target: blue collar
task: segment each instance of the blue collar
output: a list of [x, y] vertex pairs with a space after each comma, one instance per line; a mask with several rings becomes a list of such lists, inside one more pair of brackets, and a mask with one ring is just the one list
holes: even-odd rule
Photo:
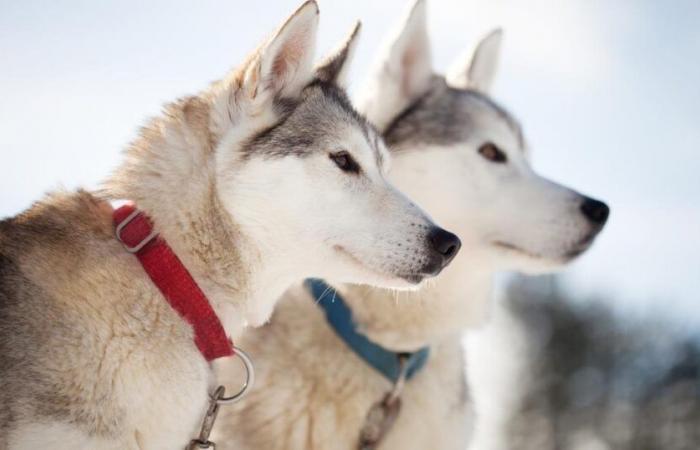
[[398, 381], [401, 370], [401, 359], [405, 358], [406, 379], [410, 379], [424, 367], [429, 355], [429, 348], [425, 347], [412, 353], [390, 351], [371, 341], [357, 330], [357, 326], [352, 319], [352, 312], [341, 296], [336, 293], [334, 288], [319, 279], [306, 279], [305, 285], [312, 295], [317, 304], [324, 310], [327, 321], [341, 339], [361, 358], [369, 365], [384, 375], [392, 384]]

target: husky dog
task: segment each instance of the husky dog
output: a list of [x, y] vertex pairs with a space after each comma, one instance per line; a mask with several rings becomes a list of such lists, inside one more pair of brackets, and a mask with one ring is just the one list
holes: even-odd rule
[[168, 105], [162, 116], [153, 120], [128, 149], [125, 162], [108, 182], [104, 198], [85, 192], [52, 194], [19, 216], [0, 221], [0, 449], [170, 450], [184, 447], [200, 428], [213, 378], [211, 368], [193, 341], [193, 328], [174, 311], [134, 257], [115, 238], [110, 199], [130, 199], [150, 217], [156, 231], [167, 242], [205, 294], [230, 336], [237, 337], [244, 325], [258, 325], [267, 319], [277, 298], [296, 280], [313, 275], [400, 288], [414, 286], [440, 271], [458, 251], [459, 239], [439, 227], [384, 179], [388, 156], [380, 135], [354, 110], [336, 81], [342, 77], [357, 36], [356, 30], [338, 51], [314, 71], [312, 64], [318, 18], [318, 6], [311, 0], [299, 8], [240, 68], [199, 94]]
[[[494, 31], [479, 43], [471, 59], [460, 60], [446, 77], [434, 75], [426, 26], [426, 2], [418, 0], [384, 50], [361, 103], [364, 113], [381, 129], [393, 155], [390, 178], [408, 192], [440, 220], [459, 232], [465, 248], [435, 282], [416, 292], [407, 293], [331, 283], [337, 290], [326, 295], [345, 300], [357, 330], [372, 342], [399, 354], [430, 346], [426, 365], [403, 385], [401, 412], [377, 449], [466, 449], [473, 410], [466, 384], [462, 342], [462, 331], [483, 322], [492, 291], [492, 276], [498, 271], [512, 269], [528, 272], [546, 272], [565, 265], [589, 247], [607, 219], [608, 206], [539, 176], [529, 166], [525, 139], [517, 121], [487, 95], [495, 74], [502, 32]], [[325, 295], [313, 296], [301, 285], [287, 292], [268, 325], [248, 332], [242, 342], [264, 361], [258, 372], [260, 389], [218, 421], [220, 449], [348, 450], [366, 447], [357, 444], [370, 410], [393, 387], [391, 382], [352, 351], [334, 330], [316, 301], [326, 301]], [[223, 380], [236, 380], [239, 368], [225, 363], [218, 372]]]

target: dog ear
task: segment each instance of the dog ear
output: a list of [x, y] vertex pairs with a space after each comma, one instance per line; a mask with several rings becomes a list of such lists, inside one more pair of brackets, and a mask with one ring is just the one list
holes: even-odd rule
[[493, 81], [498, 67], [498, 63], [502, 38], [502, 30], [499, 28], [492, 31], [483, 38], [481, 40], [473, 51], [471, 58], [459, 58], [457, 62], [451, 67], [446, 76], [447, 81], [450, 86], [461, 89], [469, 88], [486, 93], [490, 90]]
[[315, 0], [309, 0], [296, 10], [258, 51], [246, 69], [241, 86], [251, 99], [256, 100], [279, 97], [297, 97], [305, 85], [313, 79], [313, 62], [319, 15], [319, 10]]
[[379, 56], [366, 87], [363, 91], [363, 96], [358, 103], [360, 108], [380, 130], [384, 130], [394, 118], [416, 99], [423, 95], [429, 88], [431, 79], [433, 75], [429, 37], [427, 31], [426, 0], [416, 0], [398, 29], [389, 38]]
[[358, 38], [361, 27], [361, 22], [357, 21], [351, 32], [339, 47], [316, 68], [316, 77], [321, 80], [337, 84], [343, 87], [346, 87], [347, 76], [349, 69], [349, 63], [352, 59], [357, 46]]

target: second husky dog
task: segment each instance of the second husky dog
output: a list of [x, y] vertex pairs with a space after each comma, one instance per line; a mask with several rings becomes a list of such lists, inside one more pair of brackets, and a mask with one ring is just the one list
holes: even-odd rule
[[[217, 316], [221, 317], [228, 335], [236, 337], [245, 324], [258, 325], [267, 319], [276, 300], [293, 281], [314, 275], [396, 287], [416, 285], [424, 278], [438, 273], [459, 249], [457, 237], [435, 226], [421, 211], [384, 180], [387, 155], [381, 138], [351, 106], [336, 80], [342, 76], [356, 33], [316, 71], [311, 67], [319, 12], [315, 1], [306, 2], [241, 68], [199, 94], [169, 105], [162, 116], [153, 120], [128, 149], [126, 159], [108, 184], [108, 199], [130, 199], [148, 217], [159, 237], [155, 239], [143, 214], [119, 218], [107, 201], [85, 192], [53, 194], [18, 216], [0, 221], [0, 449], [169, 450], [184, 448], [200, 429], [213, 381], [207, 343], [223, 344], [224, 355], [232, 352]], [[187, 297], [176, 286], [187, 286]]]
[[[302, 285], [287, 293], [269, 324], [246, 335], [244, 341], [263, 361], [259, 372], [262, 388], [220, 420], [220, 448], [243, 450], [286, 450], [417, 449], [464, 450], [468, 442], [471, 403], [464, 375], [465, 368], [461, 338], [463, 330], [483, 321], [491, 291], [492, 276], [497, 270], [548, 271], [563, 265], [585, 251], [603, 226], [609, 210], [606, 205], [539, 176], [529, 166], [525, 142], [519, 123], [487, 95], [496, 68], [501, 32], [492, 33], [479, 44], [471, 60], [460, 60], [446, 78], [433, 74], [425, 18], [425, 2], [419, 0], [383, 54], [364, 103], [364, 110], [383, 132], [393, 154], [392, 179], [434, 213], [437, 218], [460, 232], [465, 249], [435, 283], [415, 293], [400, 295], [385, 290], [332, 284], [338, 292], [312, 284], [313, 295]], [[385, 355], [414, 362], [412, 378], [394, 385]], [[391, 417], [396, 415], [391, 390], [399, 392], [402, 407], [392, 428]], [[219, 372], [224, 379], [236, 379], [236, 368], [228, 365]], [[360, 442], [361, 429], [367, 433]]]

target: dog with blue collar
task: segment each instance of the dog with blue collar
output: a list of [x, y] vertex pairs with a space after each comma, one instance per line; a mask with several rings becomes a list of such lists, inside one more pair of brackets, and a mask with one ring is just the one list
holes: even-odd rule
[[358, 330], [358, 324], [353, 320], [352, 312], [341, 295], [337, 294], [335, 289], [320, 279], [309, 279], [304, 282], [317, 305], [324, 311], [328, 324], [354, 353], [393, 384], [392, 389], [369, 410], [365, 424], [360, 432], [358, 449], [371, 450], [379, 444], [390, 429], [400, 411], [401, 403], [400, 397], [404, 384], [409, 381], [426, 365], [430, 352], [430, 347], [424, 347], [412, 352], [399, 352], [390, 350], [373, 341]]

